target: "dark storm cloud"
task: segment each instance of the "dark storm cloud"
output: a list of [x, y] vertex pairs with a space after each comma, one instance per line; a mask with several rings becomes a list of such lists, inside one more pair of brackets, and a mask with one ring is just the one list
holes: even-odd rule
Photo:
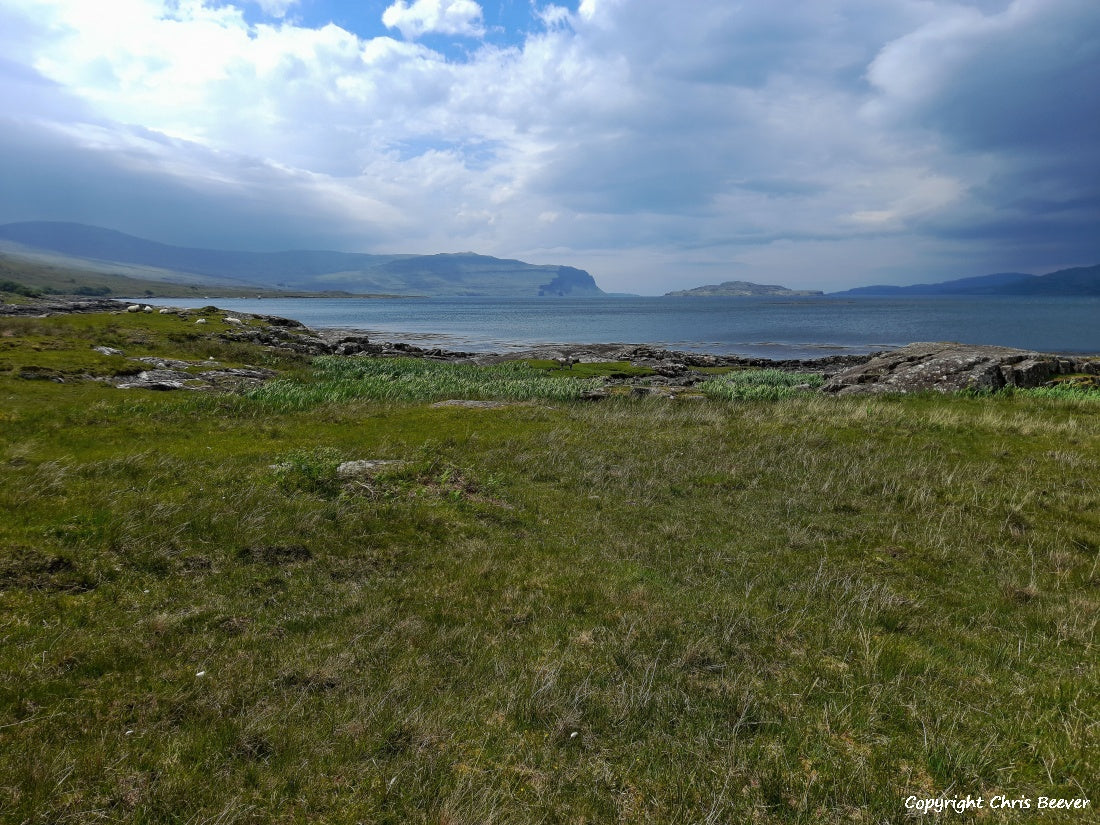
[[109, 134], [115, 149], [106, 153], [86, 139], [100, 127], [87, 125], [83, 136], [59, 131], [36, 123], [0, 118], [0, 154], [4, 159], [3, 196], [0, 200], [0, 223], [28, 220], [59, 220], [100, 225], [172, 244], [262, 250], [311, 247], [321, 244], [350, 249], [364, 248], [377, 241], [350, 222], [325, 217], [324, 204], [302, 196], [302, 182], [284, 171], [247, 159], [223, 156], [154, 134], [132, 132], [127, 135], [129, 146], [118, 148], [119, 133]]
[[[932, 131], [946, 148], [943, 164], [961, 168], [969, 164], [990, 170], [985, 178], [972, 181], [968, 202], [919, 220], [919, 229], [943, 238], [964, 239], [1003, 245], [1020, 253], [1028, 249], [1043, 250], [1032, 259], [1056, 252], [1062, 260], [1079, 262], [1100, 261], [1100, 209], [1100, 5], [1090, 0], [1029, 0], [1012, 4], [997, 16], [961, 18], [956, 24], [930, 27], [886, 48], [871, 73], [888, 93], [899, 93], [892, 125], [900, 132]], [[916, 81], [899, 78], [899, 73], [908, 69]]]

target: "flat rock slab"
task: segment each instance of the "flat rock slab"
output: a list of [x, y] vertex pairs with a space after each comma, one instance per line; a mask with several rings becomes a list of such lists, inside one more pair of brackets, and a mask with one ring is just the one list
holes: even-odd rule
[[[263, 368], [235, 368], [212, 370], [191, 373], [175, 369], [159, 369], [145, 370], [136, 376], [126, 376], [111, 380], [118, 389], [186, 390], [239, 389], [259, 384], [275, 376], [276, 372]], [[188, 365], [188, 362], [169, 362], [173, 363]], [[200, 364], [205, 362], [194, 362]]]
[[1004, 347], [968, 345], [946, 342], [912, 344], [900, 349], [877, 355], [866, 362], [836, 373], [822, 388], [823, 392], [842, 394], [910, 393], [927, 391], [952, 392], [967, 390], [994, 391], [1008, 386], [1026, 388], [1039, 386], [1058, 376], [1081, 373], [1100, 374], [1100, 361], [1077, 356], [1047, 354]]
[[115, 385], [120, 389], [136, 389], [171, 390], [195, 387], [198, 383], [194, 381], [194, 376], [188, 373], [169, 369], [145, 370], [138, 375], [124, 380]]

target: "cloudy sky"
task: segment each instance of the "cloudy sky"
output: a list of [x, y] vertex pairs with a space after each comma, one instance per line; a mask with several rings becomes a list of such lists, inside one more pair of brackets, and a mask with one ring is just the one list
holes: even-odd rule
[[526, 0], [0, 0], [0, 221], [65, 220], [92, 223], [170, 243], [246, 249], [327, 248], [374, 252], [472, 251], [587, 268], [607, 290], [650, 293], [732, 279], [827, 289], [870, 283], [905, 283], [1006, 271], [1038, 272], [1100, 262], [1100, 1], [1088, 0], [587, 0], [562, 4]]

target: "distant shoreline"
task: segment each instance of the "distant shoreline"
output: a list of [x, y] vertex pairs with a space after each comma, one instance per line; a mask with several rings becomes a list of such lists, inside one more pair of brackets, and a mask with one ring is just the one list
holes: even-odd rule
[[[21, 303], [0, 304], [0, 315], [34, 315], [76, 312], [119, 311], [133, 303], [192, 309], [211, 304], [236, 315], [248, 314], [260, 317], [286, 317], [314, 331], [317, 336], [332, 340], [342, 335], [369, 336], [372, 341], [381, 341], [413, 351], [459, 353], [465, 358], [518, 358], [526, 353], [557, 352], [563, 357], [575, 357], [575, 352], [620, 352], [646, 350], [690, 357], [707, 356], [734, 362], [771, 363], [800, 363], [857, 362], [920, 340], [960, 341], [959, 337], [914, 328], [909, 335], [899, 329], [897, 338], [876, 343], [812, 343], [813, 330], [807, 329], [808, 343], [785, 343], [785, 339], [749, 338], [741, 345], [720, 340], [706, 341], [704, 333], [684, 346], [677, 337], [629, 338], [630, 327], [618, 330], [628, 333], [615, 341], [584, 336], [553, 338], [542, 330], [523, 329], [512, 336], [472, 335], [465, 331], [440, 333], [432, 329], [401, 329], [401, 318], [418, 323], [425, 317], [419, 313], [375, 314], [353, 323], [317, 323], [317, 319], [297, 315], [278, 305], [278, 299], [218, 298], [185, 299], [138, 297], [127, 299], [49, 295], [36, 298], [17, 298]], [[1023, 342], [994, 344], [1037, 352], [1090, 356], [1100, 352], [1099, 346], [1042, 347]], [[840, 303], [864, 303], [858, 298]], [[758, 305], [761, 299], [749, 299], [749, 304]], [[985, 342], [963, 341], [976, 346]], [[240, 302], [252, 303], [247, 310]], [[602, 306], [603, 300], [591, 302]], [[371, 322], [382, 321], [385, 327]], [[446, 318], [440, 326], [446, 328]]]

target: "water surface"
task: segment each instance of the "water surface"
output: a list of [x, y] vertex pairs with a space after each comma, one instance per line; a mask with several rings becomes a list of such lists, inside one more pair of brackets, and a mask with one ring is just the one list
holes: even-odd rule
[[196, 307], [213, 303], [228, 310], [276, 315], [297, 319], [311, 328], [351, 328], [382, 339], [450, 349], [497, 352], [558, 343], [640, 343], [671, 349], [774, 358], [809, 358], [832, 354], [864, 353], [920, 341], [955, 341], [972, 344], [991, 344], [1054, 352], [1100, 353], [1100, 298], [981, 296], [840, 297], [795, 296], [784, 297], [692, 298], [573, 298], [505, 299], [501, 298], [393, 299], [316, 298], [308, 299], [155, 299], [157, 305]]

